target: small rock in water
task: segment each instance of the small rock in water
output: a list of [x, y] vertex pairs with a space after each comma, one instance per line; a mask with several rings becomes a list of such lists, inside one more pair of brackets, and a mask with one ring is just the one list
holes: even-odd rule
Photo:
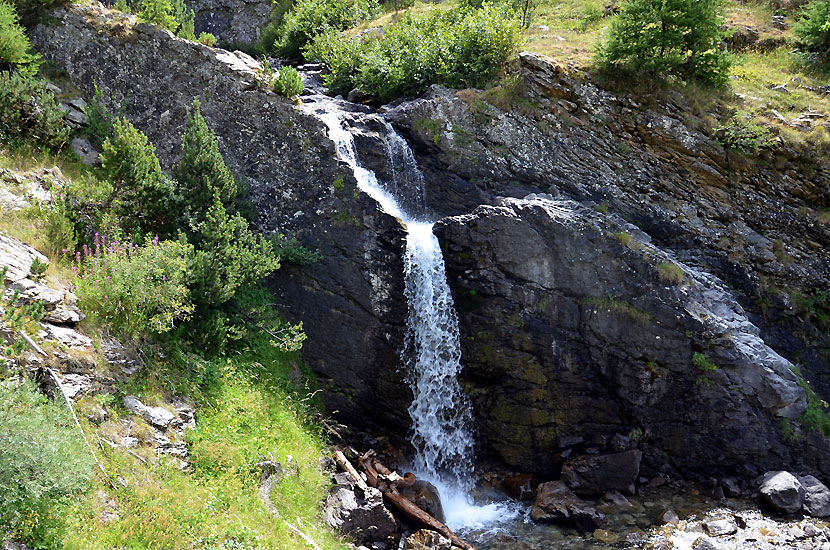
[[661, 513], [658, 517], [658, 521], [663, 524], [676, 525], [679, 521], [679, 517], [672, 509], [667, 509]]
[[593, 533], [593, 537], [597, 540], [604, 543], [613, 544], [619, 542], [620, 538], [617, 534], [604, 529], [596, 529]]
[[803, 528], [805, 534], [810, 537], [815, 537], [820, 535], [821, 531], [815, 525], [811, 523], [807, 523]]
[[801, 539], [806, 537], [805, 533], [799, 526], [795, 525], [789, 529], [789, 535], [794, 538], [797, 539]]
[[536, 493], [533, 474], [517, 474], [505, 478], [501, 485], [502, 490], [511, 498], [518, 501], [531, 500], [535, 497]]
[[726, 519], [720, 519], [718, 520], [708, 521], [704, 523], [704, 529], [710, 536], [714, 537], [730, 535], [736, 533], [738, 529], [737, 525], [733, 521]]
[[692, 546], [692, 550], [720, 550], [720, 546], [715, 542], [707, 537], [702, 536], [695, 540]]

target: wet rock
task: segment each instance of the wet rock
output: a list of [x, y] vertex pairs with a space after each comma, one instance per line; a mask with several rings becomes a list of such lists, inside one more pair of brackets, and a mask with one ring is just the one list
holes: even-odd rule
[[732, 521], [728, 519], [720, 519], [718, 520], [705, 521], [703, 525], [704, 529], [709, 536], [715, 537], [731, 535], [738, 531], [737, 525]]
[[136, 396], [125, 396], [123, 400], [124, 407], [131, 412], [140, 416], [151, 425], [164, 429], [168, 427], [175, 417], [173, 413], [162, 407], [151, 407], [144, 405]]
[[563, 466], [561, 478], [576, 494], [594, 496], [613, 490], [630, 490], [633, 486], [639, 472], [640, 462], [642, 458], [642, 452], [638, 450], [633, 450], [620, 453], [594, 455], [569, 458]]
[[379, 490], [370, 487], [365, 492], [359, 488], [351, 488], [343, 486], [335, 486], [331, 491], [326, 501], [324, 512], [324, 521], [342, 535], [351, 537], [359, 543], [364, 543], [372, 541], [382, 541], [397, 531], [397, 522], [389, 510], [384, 506], [382, 494]]
[[452, 546], [451, 540], [446, 538], [434, 531], [423, 529], [407, 537], [401, 546], [401, 550], [450, 550]]
[[818, 518], [830, 516], [830, 490], [819, 480], [812, 475], [798, 477], [800, 483], [805, 491], [803, 508], [810, 516]]
[[613, 532], [603, 529], [597, 529], [592, 534], [593, 538], [601, 542], [608, 544], [615, 544], [620, 541], [620, 536]]
[[694, 541], [691, 546], [693, 550], [721, 550], [720, 544], [713, 540], [705, 536], [701, 536]]
[[664, 524], [673, 525], [677, 525], [680, 519], [677, 513], [670, 509], [668, 509], [660, 513], [658, 517], [658, 522]]
[[605, 527], [607, 521], [606, 517], [577, 496], [561, 480], [540, 484], [537, 489], [537, 495], [531, 510], [531, 519], [538, 522], [547, 523], [555, 523], [575, 528], [580, 531], [591, 532], [596, 529]]
[[805, 492], [804, 488], [799, 481], [793, 474], [783, 471], [767, 472], [763, 478], [759, 491], [763, 502], [767, 504], [779, 513], [791, 514], [799, 511], [804, 503], [805, 496]]
[[634, 506], [624, 495], [617, 491], [612, 491], [607, 493], [602, 496], [602, 501], [606, 503], [622, 509], [629, 508], [633, 508]]
[[399, 490], [405, 497], [439, 521], [443, 523], [445, 519], [443, 508], [437, 488], [431, 483], [427, 481], [419, 479], [411, 486]]
[[518, 501], [531, 500], [535, 498], [536, 494], [536, 487], [533, 474], [517, 474], [505, 478], [501, 484], [501, 488], [504, 493], [511, 498]]

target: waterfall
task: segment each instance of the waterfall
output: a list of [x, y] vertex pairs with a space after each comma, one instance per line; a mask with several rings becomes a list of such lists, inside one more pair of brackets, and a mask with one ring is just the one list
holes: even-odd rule
[[470, 404], [457, 379], [461, 369], [461, 355], [457, 319], [446, 275], [442, 252], [433, 231], [433, 223], [423, 219], [424, 203], [424, 180], [410, 148], [386, 121], [379, 119], [386, 131], [385, 141], [394, 181], [381, 183], [374, 172], [360, 165], [352, 134], [343, 125], [344, 114], [333, 100], [319, 96], [307, 106], [328, 127], [330, 139], [335, 143], [338, 156], [350, 166], [361, 190], [374, 198], [384, 212], [399, 219], [407, 232], [404, 260], [405, 293], [408, 306], [407, 332], [401, 356], [413, 394], [413, 401], [408, 410], [412, 421], [412, 442], [417, 454], [413, 465], [417, 477], [433, 481], [441, 495], [448, 525], [453, 528], [480, 526], [510, 515], [501, 505], [474, 506], [469, 493], [473, 486], [473, 454], [472, 417]]

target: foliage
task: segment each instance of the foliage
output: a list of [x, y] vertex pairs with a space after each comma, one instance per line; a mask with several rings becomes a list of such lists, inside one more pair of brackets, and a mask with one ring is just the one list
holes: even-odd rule
[[200, 43], [207, 46], [212, 47], [216, 45], [217, 39], [212, 33], [203, 32], [195, 39]]
[[695, 367], [700, 370], [706, 372], [711, 372], [717, 370], [718, 366], [713, 362], [706, 357], [703, 353], [699, 352], [693, 352], [692, 358], [692, 362]]
[[298, 72], [294, 67], [288, 66], [282, 66], [275, 72], [271, 66], [267, 58], [263, 57], [260, 63], [260, 67], [257, 72], [257, 78], [261, 85], [287, 98], [293, 97], [302, 93], [304, 85]]
[[814, 53], [820, 62], [830, 62], [830, 0], [812, 0], [804, 9], [793, 29], [796, 35], [805, 45], [808, 50]]
[[354, 87], [383, 101], [421, 93], [431, 84], [437, 83], [450, 87], [482, 87], [495, 77], [504, 63], [517, 50], [521, 35], [521, 24], [515, 11], [507, 5], [486, 4], [480, 9], [462, 6], [445, 9], [436, 9], [424, 14], [414, 15], [407, 13], [397, 23], [387, 26], [381, 36], [371, 35], [362, 37], [346, 38], [331, 32], [322, 35], [306, 50], [306, 58], [324, 60], [332, 73], [326, 77], [326, 85], [335, 93], [345, 93]]
[[37, 149], [60, 151], [68, 142], [71, 132], [63, 120], [63, 114], [57, 101], [51, 91], [47, 89], [44, 81], [15, 72], [0, 71], [0, 142], [16, 147], [27, 146]]
[[749, 156], [757, 155], [762, 150], [771, 148], [777, 143], [777, 138], [770, 128], [754, 121], [750, 113], [736, 112], [726, 124], [714, 128], [715, 139], [725, 147], [735, 150]]
[[675, 263], [668, 262], [670, 263], [662, 263], [657, 265], [658, 275], [659, 280], [664, 283], [674, 285], [680, 284], [683, 281], [684, 275], [683, 269]]
[[74, 214], [63, 198], [56, 197], [51, 204], [42, 207], [41, 212], [43, 216], [45, 224], [45, 230], [44, 234], [47, 247], [46, 252], [53, 256], [57, 256], [68, 250], [74, 250], [77, 245], [77, 234], [73, 218]]
[[125, 118], [115, 122], [113, 128], [113, 136], [104, 142], [100, 156], [103, 175], [113, 184], [113, 190], [108, 202], [122, 219], [121, 228], [130, 235], [142, 236], [151, 231], [165, 231], [171, 192], [171, 183], [168, 178], [162, 171], [153, 146], [142, 132], [138, 130]]
[[94, 249], [84, 245], [83, 252], [76, 253], [72, 270], [76, 274], [75, 289], [83, 309], [93, 313], [98, 320], [108, 324], [124, 335], [138, 337], [148, 331], [158, 334], [173, 330], [178, 323], [189, 319], [194, 309], [188, 285], [194, 254], [192, 246], [173, 241], [158, 242], [157, 238], [141, 247], [130, 242], [107, 241], [105, 237], [96, 235]]
[[[91, 138], [99, 144], [103, 144], [106, 140], [114, 137], [115, 133], [115, 124], [119, 117], [115, 117], [110, 113], [105, 104], [106, 102], [100, 89], [95, 84], [95, 92], [92, 98], [84, 109], [84, 112], [87, 117], [88, 121], [85, 131]], [[118, 104], [116, 99], [113, 95], [112, 104]], [[121, 116], [123, 119], [123, 112]]]
[[0, 532], [11, 531], [12, 535], [26, 539], [43, 537], [50, 516], [67, 501], [68, 497], [81, 491], [87, 487], [93, 471], [93, 462], [64, 409], [49, 403], [28, 383], [18, 385], [11, 381], [0, 381]]
[[28, 75], [35, 74], [40, 63], [40, 57], [31, 52], [31, 45], [23, 28], [19, 23], [14, 5], [4, 0], [0, 0], [0, 71], [8, 71], [15, 69]]
[[295, 236], [278, 235], [274, 234], [271, 239], [276, 253], [279, 257], [282, 263], [290, 263], [298, 265], [306, 265], [318, 262], [323, 258], [318, 252], [313, 251], [303, 246]]
[[604, 65], [622, 65], [628, 68], [663, 77], [673, 76], [686, 80], [699, 80], [718, 87], [726, 83], [731, 60], [718, 45], [723, 37], [724, 11], [722, 0], [628, 0], [621, 5], [619, 14], [612, 23], [608, 40], [600, 49], [599, 58]]
[[173, 13], [173, 6], [170, 0], [142, 0], [138, 14], [141, 19], [149, 23], [155, 24], [172, 32], [175, 32], [179, 25]]
[[293, 59], [299, 58], [302, 51], [314, 38], [330, 29], [341, 31], [349, 28], [357, 23], [370, 17], [376, 13], [378, 8], [377, 2], [373, 0], [298, 0], [285, 16], [280, 31], [280, 37], [275, 41], [274, 46], [277, 54], [282, 57]]

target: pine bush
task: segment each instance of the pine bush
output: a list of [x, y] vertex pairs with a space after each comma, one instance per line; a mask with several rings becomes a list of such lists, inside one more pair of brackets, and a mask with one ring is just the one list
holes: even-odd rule
[[57, 152], [64, 148], [70, 138], [71, 130], [65, 123], [59, 104], [52, 93], [47, 89], [44, 81], [15, 72], [0, 71], [0, 142], [13, 146], [27, 146], [38, 149], [45, 149]]
[[813, 53], [820, 63], [830, 62], [830, 0], [812, 0], [804, 9], [801, 17], [794, 27], [795, 34], [804, 44], [807, 50]]

